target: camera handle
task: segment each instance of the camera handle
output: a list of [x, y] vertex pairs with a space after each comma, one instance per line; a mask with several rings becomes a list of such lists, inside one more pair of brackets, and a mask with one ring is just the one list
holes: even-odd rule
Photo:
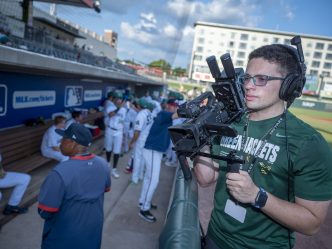
[[227, 172], [239, 173], [240, 165], [245, 163], [245, 161], [241, 158], [240, 158], [235, 155], [235, 151], [231, 151], [227, 156], [213, 155], [211, 154], [198, 151], [194, 152], [188, 151], [176, 151], [177, 154], [181, 169], [182, 169], [185, 180], [191, 180], [192, 178], [191, 171], [186, 157], [188, 157], [192, 160], [197, 156], [201, 156], [219, 160], [222, 160], [227, 162]]

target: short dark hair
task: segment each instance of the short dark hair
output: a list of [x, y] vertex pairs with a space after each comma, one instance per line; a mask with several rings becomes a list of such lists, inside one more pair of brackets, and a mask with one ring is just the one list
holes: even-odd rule
[[82, 113], [81, 111], [73, 111], [72, 114], [72, 118], [75, 119], [79, 117]]
[[60, 116], [56, 116], [54, 119], [54, 124], [57, 125], [61, 123], [65, 120], [67, 119], [63, 116], [59, 115]]
[[291, 73], [295, 73], [299, 74], [301, 73], [301, 69], [298, 60], [294, 57], [296, 56], [295, 51], [296, 53], [295, 47], [294, 49], [294, 53], [290, 50], [293, 49], [293, 48], [289, 47], [285, 47], [286, 45], [277, 44], [274, 44], [270, 45], [266, 45], [258, 48], [252, 51], [249, 55], [249, 57], [248, 62], [253, 59], [258, 58], [262, 58], [272, 63], [278, 64], [280, 72], [284, 78], [285, 77]]

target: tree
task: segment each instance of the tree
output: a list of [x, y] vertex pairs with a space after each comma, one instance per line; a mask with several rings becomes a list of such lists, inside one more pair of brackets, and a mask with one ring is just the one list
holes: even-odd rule
[[159, 60], [151, 62], [148, 66], [150, 67], [157, 68], [158, 68], [165, 72], [170, 72], [171, 70], [171, 65], [169, 63], [162, 59], [159, 59]]
[[182, 77], [186, 76], [186, 72], [187, 73], [185, 68], [177, 67], [175, 68], [174, 68], [172, 73], [173, 75], [178, 77]]

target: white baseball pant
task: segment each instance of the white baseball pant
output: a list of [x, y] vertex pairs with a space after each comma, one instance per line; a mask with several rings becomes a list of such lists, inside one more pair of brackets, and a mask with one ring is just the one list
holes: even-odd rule
[[107, 128], [105, 132], [104, 146], [106, 150], [107, 151], [111, 151], [115, 154], [120, 154], [121, 152], [121, 148], [122, 144], [123, 134], [121, 133], [114, 135], [111, 130], [110, 128]]
[[143, 184], [139, 201], [139, 203], [142, 203], [141, 210], [146, 211], [150, 209], [151, 207], [151, 203], [153, 195], [158, 185], [159, 181], [160, 170], [163, 152], [154, 151], [154, 150], [143, 149], [143, 154], [145, 165], [145, 172], [144, 177]]
[[132, 182], [134, 183], [138, 183], [139, 179], [143, 179], [144, 167], [143, 148], [144, 150], [145, 140], [147, 139], [140, 140], [142, 139], [138, 139], [135, 144], [134, 149], [134, 160], [132, 178]]
[[[0, 179], [0, 188], [5, 188], [14, 187], [14, 189], [12, 193], [8, 202], [8, 205], [15, 206], [19, 205], [21, 201], [29, 183], [31, 178], [28, 174], [12, 172], [6, 172], [6, 174], [4, 178]], [[1, 192], [0, 191], [0, 201], [2, 197]]]

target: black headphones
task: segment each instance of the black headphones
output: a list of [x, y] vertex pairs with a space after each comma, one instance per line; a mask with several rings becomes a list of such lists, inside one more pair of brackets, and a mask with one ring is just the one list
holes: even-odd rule
[[294, 47], [287, 45], [277, 44], [288, 51], [298, 63], [299, 71], [295, 73], [293, 72], [288, 74], [283, 81], [279, 93], [279, 98], [287, 102], [287, 107], [289, 107], [296, 98], [301, 96], [303, 87], [304, 87], [306, 80], [305, 73], [306, 75], [306, 66], [304, 62], [304, 57], [301, 42], [300, 36], [296, 36], [291, 39], [291, 44], [296, 46], [296, 50]]

